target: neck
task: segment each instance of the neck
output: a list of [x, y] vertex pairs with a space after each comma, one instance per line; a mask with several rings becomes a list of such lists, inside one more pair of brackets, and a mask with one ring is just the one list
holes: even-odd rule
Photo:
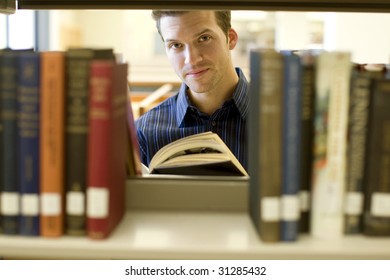
[[222, 107], [224, 103], [232, 98], [234, 92], [239, 80], [239, 78], [233, 67], [233, 72], [229, 76], [225, 78], [221, 85], [210, 91], [201, 93], [194, 92], [189, 89], [187, 93], [192, 104], [198, 108], [201, 112], [206, 114], [210, 116], [217, 110]]

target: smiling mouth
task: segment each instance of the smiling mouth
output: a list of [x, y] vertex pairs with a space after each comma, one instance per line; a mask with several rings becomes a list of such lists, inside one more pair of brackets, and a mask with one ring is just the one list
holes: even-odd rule
[[203, 69], [205, 70], [202, 70], [190, 72], [187, 73], [186, 76], [193, 77], [199, 77], [201, 76], [209, 70], [207, 69]]

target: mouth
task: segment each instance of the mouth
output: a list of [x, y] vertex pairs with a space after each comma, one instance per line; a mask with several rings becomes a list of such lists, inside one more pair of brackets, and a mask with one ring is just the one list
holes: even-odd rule
[[208, 70], [208, 68], [200, 70], [196, 70], [188, 72], [187, 72], [186, 76], [188, 77], [197, 78], [201, 76], [207, 72]]

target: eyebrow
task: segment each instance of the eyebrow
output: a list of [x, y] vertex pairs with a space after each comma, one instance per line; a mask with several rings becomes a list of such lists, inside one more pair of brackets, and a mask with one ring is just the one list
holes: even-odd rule
[[[202, 31], [195, 34], [194, 33], [194, 37], [197, 37], [205, 33], [209, 32], [213, 32], [211, 29], [207, 28], [203, 30]], [[178, 40], [175, 39], [168, 39], [164, 40], [164, 42], [173, 42]]]

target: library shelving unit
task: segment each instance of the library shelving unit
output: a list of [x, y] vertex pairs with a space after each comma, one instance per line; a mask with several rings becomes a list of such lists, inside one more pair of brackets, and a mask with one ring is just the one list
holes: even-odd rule
[[[127, 211], [122, 222], [108, 239], [99, 241], [90, 240], [85, 237], [75, 237], [65, 236], [58, 238], [29, 237], [0, 235], [0, 257], [8, 259], [168, 259], [390, 259], [390, 238], [382, 238], [366, 237], [361, 235], [344, 237], [336, 240], [317, 240], [308, 235], [301, 236], [297, 242], [285, 243], [264, 243], [260, 241], [248, 214], [248, 178], [187, 177], [151, 176], [147, 178], [128, 178], [126, 195]], [[244, 10], [285, 11], [373, 12], [390, 13], [390, 1], [386, 0], [211, 0], [186, 1], [182, 0], [118, 0], [114, 1], [90, 0], [19, 0], [17, 9], [153, 9], [157, 8], [182, 9], [221, 9]]]

